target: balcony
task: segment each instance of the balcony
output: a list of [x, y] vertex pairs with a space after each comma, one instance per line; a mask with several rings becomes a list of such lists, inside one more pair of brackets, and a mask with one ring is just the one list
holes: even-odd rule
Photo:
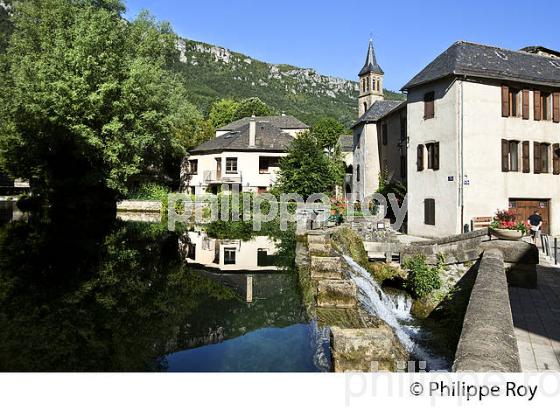
[[203, 180], [205, 184], [233, 183], [242, 183], [242, 176], [240, 172], [233, 174], [228, 174], [223, 172], [211, 171], [203, 171]]

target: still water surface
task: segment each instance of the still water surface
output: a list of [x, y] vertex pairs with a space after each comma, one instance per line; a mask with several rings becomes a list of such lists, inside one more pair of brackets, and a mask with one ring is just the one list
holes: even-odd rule
[[289, 235], [218, 239], [209, 237], [200, 227], [182, 232], [169, 232], [164, 224], [116, 220], [104, 221], [45, 221], [21, 214], [9, 204], [3, 203], [0, 209], [0, 371], [324, 371], [328, 369], [328, 337], [306, 318], [296, 275], [293, 269], [293, 240]]

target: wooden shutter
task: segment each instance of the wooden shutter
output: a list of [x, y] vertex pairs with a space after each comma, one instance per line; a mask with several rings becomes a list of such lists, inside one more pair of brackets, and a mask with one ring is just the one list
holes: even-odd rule
[[424, 147], [421, 143], [417, 148], [417, 171], [423, 171], [424, 169]]
[[529, 105], [529, 90], [523, 90], [522, 93], [522, 118], [526, 120], [529, 119], [529, 110], [530, 112]]
[[427, 119], [434, 118], [435, 111], [434, 104], [435, 95], [434, 92], [429, 92], [424, 95], [424, 119]]
[[560, 122], [560, 92], [554, 92], [553, 95], [553, 121], [557, 123]]
[[523, 172], [525, 173], [529, 173], [530, 171], [530, 153], [529, 142], [525, 140], [522, 144], [522, 162]]
[[534, 160], [533, 158], [534, 166], [534, 173], [536, 174], [540, 174], [541, 172], [541, 154], [540, 143], [536, 142], [534, 142], [533, 148]]
[[541, 120], [541, 95], [539, 90], [535, 90], [533, 91], [534, 99], [534, 120], [539, 121]]
[[553, 174], [555, 175], [559, 175], [560, 173], [560, 144], [557, 143], [552, 145], [553, 155]]
[[502, 116], [505, 117], [509, 117], [510, 110], [509, 99], [509, 87], [505, 85], [502, 85]]
[[502, 156], [502, 171], [504, 172], [508, 172], [509, 170], [509, 141], [504, 139], [502, 139], [502, 150], [501, 148]]
[[440, 157], [439, 152], [440, 154], [439, 146], [439, 142], [437, 142], [433, 144], [433, 170], [439, 170], [440, 161]]
[[424, 222], [427, 225], [435, 225], [435, 199], [429, 198], [424, 200], [424, 211], [425, 215]]

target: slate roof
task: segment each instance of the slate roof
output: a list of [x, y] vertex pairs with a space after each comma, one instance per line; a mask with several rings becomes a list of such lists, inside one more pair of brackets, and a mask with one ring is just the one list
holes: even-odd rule
[[339, 141], [342, 152], [352, 152], [353, 150], [353, 136], [351, 135], [344, 135], [340, 136]]
[[405, 85], [401, 90], [405, 90], [449, 76], [468, 76], [482, 78], [514, 81], [553, 86], [560, 86], [560, 62], [556, 59], [524, 51], [516, 51], [462, 41], [457, 41], [437, 57]]
[[233, 151], [247, 151], [270, 152], [285, 152], [294, 138], [289, 134], [284, 132], [279, 128], [274, 126], [269, 122], [256, 120], [256, 138], [254, 147], [249, 147], [249, 123], [243, 125], [237, 129], [207, 141], [199, 145], [190, 151], [191, 154], [199, 154], [212, 152]]
[[367, 122], [376, 122], [390, 113], [406, 105], [406, 101], [386, 100], [379, 100], [374, 102], [371, 106], [356, 122], [352, 127], [353, 128], [362, 123]]
[[[309, 129], [310, 127], [298, 119], [290, 115], [282, 115], [280, 116], [262, 116], [254, 117], [255, 120], [259, 121], [263, 121], [269, 122], [273, 126], [282, 129]], [[249, 123], [252, 117], [246, 117], [239, 120], [230, 123], [224, 126], [217, 129], [219, 131], [226, 131], [235, 130]]]
[[378, 64], [376, 58], [372, 40], [370, 39], [368, 47], [368, 52], [366, 58], [365, 64], [359, 73], [359, 77], [360, 76], [367, 74], [371, 72], [378, 74], [385, 74], [381, 68]]

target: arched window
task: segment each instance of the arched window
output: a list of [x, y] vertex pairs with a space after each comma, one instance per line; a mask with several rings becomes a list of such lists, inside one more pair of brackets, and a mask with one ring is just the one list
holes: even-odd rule
[[364, 111], [364, 112], [367, 111], [368, 106], [367, 108], [367, 102], [365, 102], [363, 103]]
[[364, 79], [362, 79], [362, 91], [365, 92], [366, 90], [366, 80]]
[[345, 188], [346, 194], [350, 194], [352, 192], [351, 187], [349, 184], [346, 184], [346, 190]]
[[356, 181], [359, 182], [360, 180], [360, 165], [357, 165], [356, 170]]
[[353, 168], [352, 164], [351, 164], [347, 166], [346, 169], [346, 174], [353, 174]]
[[378, 80], [374, 79], [372, 81], [372, 87], [374, 91], [377, 91], [377, 81]]
[[380, 91], [380, 83], [378, 79], [376, 81], [376, 90], [379, 91]]

